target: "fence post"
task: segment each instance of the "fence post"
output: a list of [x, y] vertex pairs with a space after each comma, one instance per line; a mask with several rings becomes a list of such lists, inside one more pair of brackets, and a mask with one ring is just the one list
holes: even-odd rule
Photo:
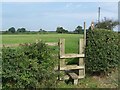
[[86, 45], [86, 22], [84, 22], [84, 48]]
[[92, 20], [91, 25], [91, 30], [94, 30], [94, 22]]
[[[79, 77], [84, 77], [85, 75], [85, 68], [84, 58], [79, 58], [79, 66], [83, 66], [84, 68], [84, 69], [80, 70], [79, 71]], [[81, 39], [79, 41], [79, 54], [83, 54], [84, 52], [84, 41], [85, 40]]]
[[58, 71], [59, 71], [58, 80], [61, 80], [62, 78], [60, 75], [60, 73], [64, 71], [61, 71], [61, 66], [62, 67], [66, 66], [65, 65], [65, 59], [61, 59], [60, 57], [65, 54], [65, 39], [60, 39], [59, 44], [59, 58]]
[[[60, 39], [60, 44], [59, 42], [60, 46], [60, 54], [59, 58], [63, 55], [65, 54], [65, 39]], [[60, 59], [60, 67], [64, 67], [65, 65], [65, 59]]]

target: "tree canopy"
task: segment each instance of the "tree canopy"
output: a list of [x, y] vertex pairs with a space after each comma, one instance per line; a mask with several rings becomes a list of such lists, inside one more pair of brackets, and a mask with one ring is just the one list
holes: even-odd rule
[[15, 33], [15, 29], [16, 28], [12, 27], [8, 29], [8, 32]]
[[120, 23], [117, 21], [115, 21], [111, 19], [104, 18], [102, 21], [95, 24], [95, 28], [99, 28], [103, 29], [114, 30], [112, 29]]
[[17, 32], [26, 32], [26, 29], [24, 28], [19, 28], [18, 27]]
[[77, 26], [74, 32], [80, 34], [84, 33], [83, 32], [82, 26]]
[[40, 28], [39, 32], [47, 32], [45, 30], [41, 29]]
[[56, 32], [59, 33], [68, 33], [68, 30], [66, 30], [62, 27], [57, 27]]

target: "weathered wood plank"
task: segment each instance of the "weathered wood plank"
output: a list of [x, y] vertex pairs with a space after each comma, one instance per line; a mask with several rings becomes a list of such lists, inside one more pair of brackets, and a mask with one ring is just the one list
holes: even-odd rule
[[78, 79], [74, 79], [73, 84], [76, 85], [78, 84]]
[[73, 84], [76, 85], [78, 84], [78, 75], [76, 73], [72, 72], [68, 72], [68, 76], [69, 75], [72, 80], [73, 78]]
[[48, 43], [44, 43], [47, 44], [49, 46], [58, 46], [58, 43], [56, 42], [46, 42]]
[[[80, 39], [79, 44], [79, 54], [83, 54], [84, 52], [84, 40], [82, 39]], [[79, 65], [84, 65], [84, 58], [79, 58]], [[85, 53], [84, 56], [85, 58]]]
[[59, 53], [60, 51], [60, 56], [65, 54], [65, 39], [60, 39], [59, 45], [60, 47]]
[[68, 72], [68, 75], [73, 79], [78, 79], [78, 75], [76, 73], [72, 72]]
[[[24, 46], [28, 45], [29, 46], [32, 44], [28, 43], [26, 44], [0, 44], [0, 47], [13, 47]], [[56, 42], [48, 42], [44, 43], [47, 44], [49, 46], [58, 46], [58, 43]]]
[[81, 57], [81, 58], [85, 57], [85, 54], [63, 54], [65, 55], [61, 55], [60, 58], [76, 58]]
[[82, 77], [80, 76], [84, 77], [86, 75], [84, 73], [85, 69], [81, 69], [83, 70], [79, 70], [79, 76]]
[[65, 59], [60, 59], [60, 67], [65, 67], [66, 66]]
[[[84, 66], [83, 70], [79, 70], [79, 75], [80, 77], [84, 77], [85, 75], [85, 67], [84, 58], [79, 58], [79, 66]], [[82, 39], [80, 39], [79, 44], [79, 54], [83, 54], [84, 52], [84, 40]]]
[[72, 65], [67, 65], [64, 67], [60, 67], [60, 70], [73, 70], [80, 69], [84, 69], [84, 66]]
[[81, 39], [79, 41], [79, 54], [83, 54], [84, 52], [84, 41], [85, 40]]
[[0, 44], [0, 47], [16, 47], [20, 45], [21, 44]]
[[84, 48], [86, 45], [86, 22], [84, 22]]
[[91, 25], [91, 30], [94, 30], [94, 22], [92, 20]]
[[[59, 56], [60, 54], [59, 59], [61, 55], [65, 53], [65, 39], [60, 39], [59, 45], [60, 47], [59, 54]], [[60, 61], [59, 65], [60, 63], [60, 67], [64, 67], [65, 65], [65, 59], [60, 59], [59, 63]]]
[[85, 76], [78, 76], [78, 80], [79, 79], [85, 78]]

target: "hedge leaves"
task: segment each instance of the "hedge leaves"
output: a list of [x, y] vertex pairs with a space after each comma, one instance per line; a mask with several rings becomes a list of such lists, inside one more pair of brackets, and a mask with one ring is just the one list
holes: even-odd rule
[[118, 33], [112, 31], [106, 30], [97, 30], [91, 31], [93, 30], [88, 30], [87, 33], [87, 38], [86, 53], [86, 61], [85, 59], [86, 68], [87, 72], [94, 73], [105, 73], [112, 68], [116, 68], [118, 65], [119, 60], [120, 56], [119, 55], [120, 51], [119, 50], [119, 46], [120, 46]]
[[51, 49], [46, 46], [43, 42], [39, 42], [38, 44], [34, 43], [30, 45], [25, 44], [27, 45], [26, 46], [17, 48], [3, 48], [2, 51], [2, 61], [3, 59], [2, 66], [2, 83], [3, 89], [8, 90], [6, 89], [13, 88], [24, 88], [28, 89], [37, 88], [43, 88], [56, 87], [56, 74], [54, 70], [55, 62], [56, 62], [55, 58], [52, 54]]

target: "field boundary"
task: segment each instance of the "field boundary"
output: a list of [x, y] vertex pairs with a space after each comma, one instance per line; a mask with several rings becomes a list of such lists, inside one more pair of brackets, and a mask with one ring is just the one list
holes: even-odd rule
[[[0, 48], [5, 47], [12, 47], [25, 46], [30, 46], [31, 44], [32, 43], [28, 43], [26, 44], [0, 44]], [[46, 42], [45, 44], [49, 46], [58, 46], [58, 42]]]

